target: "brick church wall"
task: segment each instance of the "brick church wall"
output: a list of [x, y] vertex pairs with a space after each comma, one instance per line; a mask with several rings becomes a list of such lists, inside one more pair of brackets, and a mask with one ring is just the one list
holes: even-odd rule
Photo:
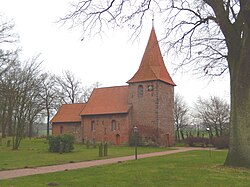
[[174, 87], [171, 85], [158, 81], [158, 121], [159, 119], [158, 124], [159, 130], [160, 128], [159, 134], [161, 145], [166, 146], [173, 146], [175, 143], [175, 138], [174, 133], [175, 135], [174, 126]]
[[65, 122], [59, 123], [60, 122], [56, 123], [52, 123], [52, 135], [54, 135], [69, 134], [74, 135], [76, 141], [79, 142], [81, 141], [82, 137], [80, 131], [81, 133], [81, 123], [79, 122]]
[[[86, 116], [82, 117], [83, 135], [85, 143], [88, 140], [92, 142], [94, 141], [99, 142], [106, 142], [114, 144], [127, 144], [129, 140], [129, 119], [128, 114], [112, 114], [108, 115], [98, 115]], [[112, 131], [112, 121], [115, 120], [116, 124], [116, 129]], [[95, 125], [95, 129], [91, 129], [91, 125], [93, 122]]]
[[[159, 145], [164, 146], [170, 146], [174, 145], [173, 107], [173, 98], [174, 90], [172, 86], [161, 81], [146, 81], [148, 82], [131, 83], [129, 86], [129, 103], [133, 105], [131, 112], [131, 126], [137, 126], [139, 131], [139, 135], [145, 140], [153, 141]], [[138, 92], [138, 86], [143, 86], [143, 96], [140, 96]]]

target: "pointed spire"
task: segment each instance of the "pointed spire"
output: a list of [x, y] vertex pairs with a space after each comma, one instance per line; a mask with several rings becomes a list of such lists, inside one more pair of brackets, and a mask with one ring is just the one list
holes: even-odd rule
[[152, 27], [152, 28], [148, 42], [139, 68], [135, 75], [126, 83], [142, 82], [146, 81], [159, 80], [172, 85], [175, 86], [175, 84], [169, 74], [164, 63], [162, 55], [160, 49], [155, 32], [154, 27]]

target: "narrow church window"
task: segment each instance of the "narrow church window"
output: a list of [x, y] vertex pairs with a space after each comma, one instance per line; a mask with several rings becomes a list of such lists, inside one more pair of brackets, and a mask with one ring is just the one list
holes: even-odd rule
[[144, 86], [140, 85], [138, 87], [138, 97], [142, 97], [143, 95], [143, 87]]
[[95, 121], [91, 121], [91, 131], [95, 131], [96, 130], [96, 126]]
[[114, 120], [112, 120], [111, 125], [111, 131], [115, 131], [116, 129], [116, 121]]

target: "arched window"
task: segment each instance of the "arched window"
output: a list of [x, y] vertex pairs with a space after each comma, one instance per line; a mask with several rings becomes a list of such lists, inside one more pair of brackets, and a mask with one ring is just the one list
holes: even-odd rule
[[96, 125], [94, 120], [92, 121], [91, 122], [91, 131], [95, 131], [96, 129]]
[[117, 127], [116, 126], [116, 121], [114, 120], [112, 120], [111, 125], [111, 131], [115, 131]]
[[142, 97], [143, 95], [143, 85], [139, 85], [138, 88], [138, 97]]

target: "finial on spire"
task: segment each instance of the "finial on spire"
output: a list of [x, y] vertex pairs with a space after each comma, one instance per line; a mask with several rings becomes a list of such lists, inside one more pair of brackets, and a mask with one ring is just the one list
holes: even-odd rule
[[154, 27], [154, 13], [152, 13], [152, 27]]

